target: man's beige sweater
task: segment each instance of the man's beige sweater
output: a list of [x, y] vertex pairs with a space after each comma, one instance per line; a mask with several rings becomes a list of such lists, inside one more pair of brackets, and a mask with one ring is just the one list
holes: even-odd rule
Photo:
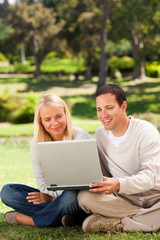
[[131, 117], [132, 123], [125, 139], [120, 145], [121, 146], [116, 147], [113, 145], [108, 137], [108, 131], [103, 127], [98, 128], [96, 132], [96, 139], [98, 147], [102, 170], [104, 176], [108, 176], [116, 178], [120, 181], [120, 194], [135, 194], [146, 191], [151, 189], [160, 190], [160, 136], [156, 128], [152, 124], [148, 122], [143, 120], [135, 119]]

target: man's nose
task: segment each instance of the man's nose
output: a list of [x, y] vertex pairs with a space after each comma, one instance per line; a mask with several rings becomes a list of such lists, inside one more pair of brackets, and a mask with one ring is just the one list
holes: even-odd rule
[[103, 118], [108, 117], [108, 112], [105, 108], [103, 111], [102, 109], [101, 115]]

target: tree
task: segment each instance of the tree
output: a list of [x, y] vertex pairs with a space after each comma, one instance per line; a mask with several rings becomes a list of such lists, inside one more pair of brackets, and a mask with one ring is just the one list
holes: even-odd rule
[[8, 36], [11, 38], [15, 37], [19, 43], [25, 43], [31, 46], [35, 60], [36, 68], [34, 75], [38, 77], [41, 73], [40, 66], [45, 57], [47, 53], [54, 49], [57, 49], [59, 44], [58, 39], [58, 35], [64, 24], [62, 20], [57, 20], [57, 16], [53, 9], [49, 9], [45, 7], [40, 3], [37, 3], [28, 5], [25, 3], [19, 3], [11, 6], [10, 13], [10, 21], [12, 24], [13, 30], [12, 35]]
[[99, 37], [97, 33], [98, 30], [99, 32], [99, 29], [97, 25], [97, 17], [94, 10], [95, 10], [95, 5], [93, 1], [87, 0], [83, 0], [84, 6], [85, 7], [83, 11], [80, 14], [77, 20], [78, 25], [79, 29], [79, 38], [80, 50], [83, 57], [85, 58], [86, 62], [86, 71], [85, 75], [86, 79], [91, 79], [93, 70], [93, 62], [95, 61], [96, 57], [96, 48], [98, 47], [99, 41]]
[[105, 50], [105, 47], [107, 43], [108, 35], [107, 24], [107, 20], [108, 22], [112, 11], [113, 3], [115, 1], [111, 0], [107, 0], [109, 1], [103, 0], [105, 1], [100, 1], [100, 8], [102, 11], [101, 29], [100, 38], [100, 47], [101, 53], [100, 60], [100, 64], [99, 79], [97, 88], [98, 88], [104, 85], [106, 81], [106, 76], [108, 68], [107, 57]]
[[116, 35], [116, 39], [126, 38], [130, 41], [132, 48], [132, 54], [135, 63], [133, 75], [133, 79], [140, 77], [145, 79], [145, 72], [144, 65], [146, 56], [145, 55], [146, 50], [150, 45], [152, 39], [154, 39], [157, 33], [156, 26], [154, 22], [154, 17], [155, 13], [158, 8], [159, 0], [138, 0], [140, 1], [134, 0], [130, 1], [126, 0], [122, 0], [117, 6], [114, 13], [113, 18], [113, 29]]
[[8, 25], [8, 7], [9, 3], [8, 5], [8, 0], [4, 0], [3, 7], [3, 21], [5, 25]]
[[2, 50], [3, 54], [5, 51], [3, 51], [4, 49], [3, 48], [3, 44], [6, 38], [7, 34], [11, 31], [11, 27], [8, 25], [6, 26], [1, 18], [0, 19], [0, 53]]
[[60, 35], [62, 44], [61, 52], [65, 55], [77, 57], [79, 58], [82, 57], [85, 59], [86, 66], [86, 70], [85, 75], [86, 79], [91, 79], [92, 73], [92, 67], [96, 57], [97, 57], [97, 51], [95, 51], [99, 43], [99, 37], [96, 32], [99, 31], [99, 26], [97, 27], [97, 18], [96, 14], [94, 10], [95, 9], [95, 5], [94, 1], [90, 0], [81, 0], [83, 1], [76, 0], [72, 0], [68, 1], [64, 0], [44, 0], [44, 4], [49, 7], [54, 6], [57, 12], [59, 17], [64, 19], [65, 23], [64, 27]]
[[0, 20], [0, 41], [4, 40], [9, 31], [10, 31], [11, 27], [10, 26], [6, 26], [3, 22], [1, 18]]

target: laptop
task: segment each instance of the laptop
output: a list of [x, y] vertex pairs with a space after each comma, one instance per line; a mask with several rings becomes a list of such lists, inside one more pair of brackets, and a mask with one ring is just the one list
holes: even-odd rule
[[39, 156], [48, 190], [56, 191], [59, 190], [71, 190], [90, 189], [89, 185], [94, 182], [102, 181], [102, 174], [98, 154], [96, 143], [96, 139], [86, 139], [82, 140], [72, 140], [62, 141], [42, 142], [38, 143]]

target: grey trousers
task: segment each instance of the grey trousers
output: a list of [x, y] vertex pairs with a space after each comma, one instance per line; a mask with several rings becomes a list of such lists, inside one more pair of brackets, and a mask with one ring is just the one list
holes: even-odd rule
[[115, 195], [115, 194], [106, 195], [99, 193], [92, 193], [87, 190], [81, 190], [78, 195], [78, 200], [81, 207], [86, 213], [91, 213], [101, 215], [107, 217], [120, 218], [123, 225], [123, 230], [128, 232], [143, 231], [143, 232], [156, 231], [160, 229], [160, 191], [152, 190], [143, 193], [132, 195], [119, 194]]

